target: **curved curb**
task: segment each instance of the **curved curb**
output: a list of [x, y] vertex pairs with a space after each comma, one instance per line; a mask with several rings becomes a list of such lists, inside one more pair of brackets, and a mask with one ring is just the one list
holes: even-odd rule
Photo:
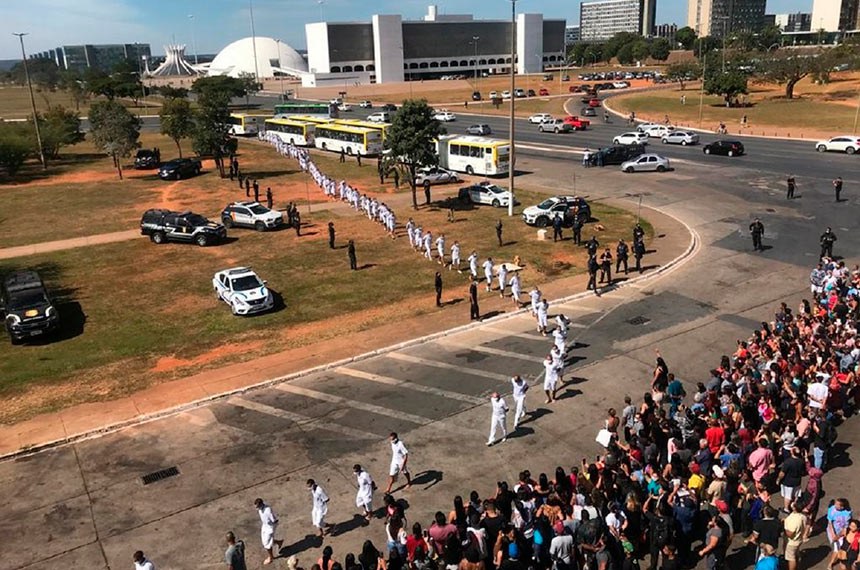
[[[47, 450], [109, 434], [125, 428], [144, 424], [184, 412], [193, 410], [214, 402], [262, 388], [266, 388], [313, 374], [326, 371], [446, 337], [479, 328], [489, 323], [498, 323], [526, 313], [530, 309], [525, 308], [506, 313], [482, 321], [470, 323], [428, 335], [422, 336], [357, 355], [266, 380], [255, 384], [209, 396], [190, 402], [94, 429], [0, 455], [0, 461], [25, 457]], [[678, 269], [691, 259], [701, 248], [701, 240], [697, 232], [682, 220], [658, 208], [650, 208], [680, 223], [690, 233], [690, 241], [684, 252], [654, 271], [602, 289], [602, 293], [608, 293], [624, 288], [659, 279]], [[590, 291], [577, 293], [550, 301], [554, 304], [565, 304], [596, 295]]]

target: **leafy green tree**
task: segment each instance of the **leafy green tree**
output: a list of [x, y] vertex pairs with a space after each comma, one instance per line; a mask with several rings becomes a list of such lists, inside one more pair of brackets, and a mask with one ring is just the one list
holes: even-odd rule
[[159, 114], [160, 119], [161, 133], [171, 138], [176, 144], [180, 159], [182, 157], [181, 140], [192, 136], [195, 128], [194, 115], [190, 103], [185, 99], [168, 99], [164, 101]]
[[705, 36], [696, 40], [693, 47], [694, 54], [697, 58], [701, 59], [713, 51], [722, 48], [722, 41], [718, 38], [709, 36]]
[[620, 64], [624, 65], [628, 65], [633, 63], [635, 59], [634, 54], [634, 44], [630, 43], [621, 46], [615, 54], [615, 56]]
[[23, 165], [36, 146], [34, 138], [31, 133], [24, 133], [22, 127], [21, 123], [0, 122], [0, 168], [3, 168], [10, 176], [15, 174]]
[[226, 91], [206, 88], [198, 96], [198, 109], [194, 115], [193, 144], [194, 151], [200, 156], [212, 156], [222, 178], [225, 176], [223, 158], [229, 154], [232, 141], [229, 131], [229, 114], [230, 93]]
[[624, 46], [633, 44], [637, 41], [643, 38], [637, 34], [629, 32], [619, 32], [607, 41], [605, 45], [604, 54], [605, 60], [608, 61], [612, 59], [612, 57], [618, 57], [618, 53]]
[[179, 88], [169, 85], [165, 85], [157, 88], [157, 92], [165, 99], [186, 99], [189, 93], [188, 89], [180, 87]]
[[386, 136], [385, 147], [404, 172], [406, 178], [409, 182], [412, 195], [413, 208], [418, 209], [416, 184], [415, 182], [417, 169], [422, 166], [430, 166], [438, 164], [438, 158], [435, 147], [435, 141], [446, 132], [441, 123], [433, 118], [433, 112], [425, 100], [410, 99], [405, 101], [395, 116]]
[[670, 54], [672, 47], [669, 41], [665, 38], [655, 38], [650, 45], [650, 57], [658, 61], [666, 61]]
[[569, 47], [567, 53], [567, 60], [572, 63], [577, 64], [585, 64], [584, 58], [588, 44], [580, 42]]
[[[640, 39], [632, 44], [632, 53], [634, 60], [640, 62], [645, 61], [649, 57], [650, 53], [650, 46], [647, 40], [643, 39]], [[668, 53], [666, 55], [668, 58]]]
[[775, 45], [781, 45], [782, 33], [779, 27], [775, 25], [766, 27], [759, 32], [757, 36], [757, 48], [765, 52]]
[[[28, 59], [27, 66], [31, 81], [37, 87], [51, 91], [55, 90], [60, 80], [60, 70], [54, 61], [50, 59]], [[23, 63], [19, 62], [14, 65], [10, 70], [9, 75], [12, 81], [20, 85], [26, 85], [26, 75], [24, 69]]]
[[90, 98], [82, 77], [77, 73], [70, 70], [66, 70], [60, 73], [60, 79], [57, 87], [68, 93], [75, 107], [75, 111], [80, 110], [80, 105]]
[[668, 80], [678, 82], [681, 90], [685, 90], [685, 82], [701, 78], [702, 71], [701, 66], [695, 61], [689, 60], [674, 63], [668, 66], [664, 74]]
[[589, 44], [585, 50], [583, 56], [583, 66], [600, 61], [605, 61], [609, 59], [609, 57], [605, 55], [604, 44]]
[[748, 92], [747, 86], [748, 78], [746, 74], [740, 70], [733, 68], [727, 69], [724, 73], [716, 66], [712, 69], [708, 69], [705, 79], [704, 88], [705, 92], [709, 94], [718, 95], [722, 96], [728, 106], [737, 95], [744, 94]]
[[131, 152], [139, 147], [139, 141], [141, 121], [118, 102], [109, 100], [96, 102], [90, 109], [89, 120], [91, 125], [90, 134], [95, 145], [113, 159], [119, 178], [123, 180], [121, 158], [130, 156]]
[[826, 81], [831, 71], [834, 67], [843, 63], [851, 64], [852, 59], [856, 61], [857, 55], [848, 50], [837, 48], [828, 48], [814, 54], [806, 53], [801, 54], [791, 51], [785, 53], [777, 51], [759, 60], [756, 68], [755, 79], [756, 83], [773, 83], [784, 87], [785, 98], [793, 100], [794, 90], [798, 82], [810, 75], [818, 81]]
[[675, 41], [681, 45], [683, 49], [688, 50], [692, 49], [697, 37], [697, 33], [688, 25], [677, 30], [675, 37]]
[[191, 91], [200, 96], [207, 94], [222, 93], [227, 95], [229, 99], [245, 97], [247, 86], [245, 81], [241, 79], [227, 76], [213, 76], [211, 77], [202, 77], [194, 81], [192, 85]]
[[38, 116], [43, 151], [46, 158], [57, 159], [60, 149], [65, 146], [74, 145], [84, 140], [84, 135], [80, 128], [82, 123], [77, 112], [59, 105], [49, 108], [44, 114]]
[[254, 74], [245, 72], [241, 72], [239, 78], [242, 82], [244, 90], [244, 95], [246, 102], [246, 107], [250, 105], [249, 98], [260, 90], [260, 86]]

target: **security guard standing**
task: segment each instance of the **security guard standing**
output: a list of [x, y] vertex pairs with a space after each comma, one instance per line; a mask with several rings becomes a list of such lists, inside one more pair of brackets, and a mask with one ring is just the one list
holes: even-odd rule
[[635, 268], [639, 273], [643, 272], [641, 261], [646, 251], [644, 241], [640, 240], [634, 242], [633, 246], [633, 250], [634, 258], [636, 262]]
[[348, 257], [351, 270], [357, 270], [357, 264], [355, 246], [353, 240], [349, 240], [348, 245]]
[[496, 236], [497, 234], [498, 245], [501, 247], [503, 244], [502, 234], [503, 232], [503, 226], [502, 221], [500, 218], [495, 226]]
[[293, 215], [294, 227], [296, 232], [296, 236], [299, 237], [301, 228], [301, 218], [300, 214], [298, 210], [294, 208], [294, 217]]
[[434, 282], [434, 286], [436, 295], [436, 306], [441, 308], [442, 304], [441, 305], [442, 288], [443, 284], [441, 274], [438, 270], [435, 274]]
[[563, 239], [562, 232], [562, 219], [560, 215], [556, 214], [556, 215], [553, 219], [553, 241], [556, 242], [560, 239]]
[[254, 199], [255, 202], [259, 202], [259, 184], [257, 180], [255, 179], [253, 183]]
[[470, 320], [480, 320], [479, 312], [478, 297], [478, 283], [475, 277], [472, 278], [469, 288], [470, 310]]
[[592, 236], [590, 240], [586, 243], [586, 247], [589, 257], [594, 257], [597, 255], [597, 251], [600, 245], [599, 241], [596, 238], [596, 236]]
[[843, 186], [843, 180], [841, 176], [839, 176], [832, 181], [835, 193], [835, 201], [840, 203], [840, 197]]
[[591, 255], [588, 260], [587, 266], [589, 277], [587, 286], [587, 290], [594, 290], [597, 294], [597, 274], [600, 266], [595, 256]]
[[273, 194], [270, 187], [267, 187], [266, 197], [267, 203], [267, 207], [272, 210], [273, 204]]
[[821, 251], [820, 256], [821, 258], [825, 257], [832, 258], [833, 245], [837, 239], [836, 235], [832, 231], [831, 227], [827, 227], [826, 231], [821, 235], [820, 240]]
[[619, 274], [622, 264], [624, 268], [624, 274], [628, 275], [628, 267], [629, 249], [622, 237], [619, 241], [616, 247], [616, 274]]
[[609, 247], [607, 247], [600, 257], [601, 272], [600, 275], [600, 282], [603, 283], [604, 281], [608, 284], [612, 283], [611, 275], [612, 255]]
[[333, 221], [329, 221], [328, 224], [328, 229], [329, 245], [330, 249], [334, 249], [335, 239], [335, 227]]
[[583, 226], [583, 220], [578, 207], [573, 208], [573, 221], [572, 219], [573, 238], [574, 244], [577, 246], [581, 245], [581, 234]]
[[796, 183], [794, 175], [789, 175], [787, 179], [787, 199], [794, 199], [795, 192], [796, 188]]
[[249, 177], [245, 177], [244, 181], [244, 185], [246, 194], [246, 197], [249, 198], [250, 196], [250, 179]]
[[755, 251], [764, 251], [762, 244], [762, 237], [765, 231], [764, 225], [759, 218], [755, 218], [754, 222], [750, 224], [749, 229], [752, 237], [753, 245]]
[[642, 228], [640, 223], [637, 222], [632, 231], [634, 245], [638, 241], [643, 242], [643, 248], [644, 246], [644, 237], [645, 233], [643, 228]]

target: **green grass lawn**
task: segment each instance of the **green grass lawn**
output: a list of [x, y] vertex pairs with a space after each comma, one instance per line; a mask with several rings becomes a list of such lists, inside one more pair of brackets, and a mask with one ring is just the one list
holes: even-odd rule
[[[774, 127], [784, 132], [787, 128], [792, 135], [799, 136], [805, 130], [812, 132], [844, 132], [853, 124], [856, 107], [827, 102], [811, 97], [791, 99], [753, 97], [754, 106], [745, 108], [726, 108], [721, 97], [704, 95], [702, 128], [714, 129], [722, 120], [733, 133], [740, 129], [741, 118], [747, 114], [749, 127], [744, 131], [753, 134], [773, 134]], [[612, 108], [625, 114], [634, 111], [639, 118], [662, 122], [666, 114], [672, 123], [699, 128], [699, 92], [694, 90], [679, 91], [675, 89], [616, 96], [609, 101]], [[686, 105], [681, 105], [680, 96], [686, 94]]]
[[[0, 85], [0, 119], [19, 119], [28, 117], [32, 115], [32, 108], [28, 90], [25, 86], [7, 85]], [[90, 105], [93, 101], [101, 100], [101, 97], [91, 98], [81, 103], [77, 110], [74, 99], [65, 91], [50, 91], [34, 86], [34, 95], [37, 111], [42, 112], [46, 111], [49, 107], [61, 105], [69, 109], [76, 109], [82, 116], [86, 116]], [[141, 100], [136, 107], [132, 101], [120, 100], [120, 102], [136, 114], [158, 114], [160, 106], [160, 99], [153, 97], [147, 97], [147, 105]]]

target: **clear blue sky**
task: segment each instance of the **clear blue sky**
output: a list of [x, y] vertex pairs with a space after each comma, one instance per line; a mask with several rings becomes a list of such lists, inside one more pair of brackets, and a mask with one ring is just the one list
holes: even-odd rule
[[[188, 44], [188, 53], [192, 52], [192, 32], [199, 53], [214, 53], [232, 41], [250, 35], [247, 0], [6, 0], [3, 4], [3, 22], [0, 26], [6, 33], [0, 34], [0, 59], [19, 58], [20, 48], [12, 32], [30, 32], [25, 41], [28, 52], [43, 51], [63, 44], [144, 42], [152, 44], [154, 54], [163, 54], [162, 44], [174, 42]], [[305, 47], [304, 24], [322, 18], [332, 21], [367, 21], [373, 13], [399, 13], [410, 19], [420, 18], [433, 0], [323, 0], [321, 5], [315, 0], [253, 0], [257, 35], [276, 37], [300, 49]], [[441, 13], [462, 13], [458, 6], [469, 5], [475, 17], [487, 19], [507, 19], [511, 13], [508, 0], [482, 0], [470, 3], [459, 0], [436, 0]], [[569, 24], [578, 21], [579, 0], [518, 0], [518, 12], [540, 12], [549, 17], [567, 19]], [[657, 22], [686, 24], [687, 0], [657, 0]], [[768, 0], [768, 12], [811, 11], [812, 0]]]

